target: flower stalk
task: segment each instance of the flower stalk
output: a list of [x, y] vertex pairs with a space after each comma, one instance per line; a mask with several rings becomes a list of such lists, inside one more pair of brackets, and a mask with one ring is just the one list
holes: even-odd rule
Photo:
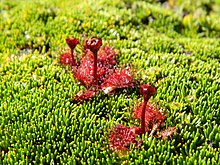
[[141, 127], [142, 133], [145, 133], [146, 131], [145, 127], [145, 123], [146, 107], [148, 102], [151, 96], [153, 96], [156, 92], [156, 88], [153, 87], [148, 84], [143, 84], [145, 85], [141, 85], [140, 88], [140, 92], [143, 96], [144, 97], [144, 101], [142, 105], [142, 109], [141, 120]]
[[75, 38], [68, 38], [67, 37], [66, 42], [68, 45], [70, 49], [72, 61], [72, 64], [73, 66], [76, 65], [76, 61], [74, 57], [74, 50], [76, 46], [79, 42], [79, 40]]
[[97, 61], [98, 51], [102, 45], [102, 39], [100, 38], [92, 38], [86, 41], [85, 49], [86, 48], [91, 49], [89, 50], [93, 53], [94, 57], [93, 72], [93, 84], [96, 88], [98, 86], [97, 75]]

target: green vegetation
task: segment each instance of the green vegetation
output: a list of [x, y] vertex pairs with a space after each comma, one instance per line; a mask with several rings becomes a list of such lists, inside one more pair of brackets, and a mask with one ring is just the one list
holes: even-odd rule
[[[0, 164], [58, 164], [194, 164], [220, 164], [220, 142], [220, 11], [220, 4], [218, 0], [204, 0], [198, 1], [170, 0], [162, 2], [151, 0], [136, 1], [132, 0], [73, 0], [1, 0], [0, 5], [0, 155]], [[130, 64], [139, 77], [143, 79], [142, 83], [150, 82], [158, 88], [157, 93], [152, 101], [160, 105], [162, 111], [166, 116], [164, 128], [171, 126], [177, 126], [177, 131], [172, 137], [172, 139], [164, 140], [160, 138], [150, 137], [146, 134], [142, 136], [143, 145], [138, 149], [131, 145], [131, 151], [126, 155], [121, 157], [109, 150], [108, 143], [109, 130], [116, 124], [121, 123], [128, 126], [135, 124], [130, 120], [132, 111], [136, 104], [139, 97], [138, 90], [133, 89], [123, 90], [114, 95], [107, 95], [101, 93], [89, 101], [78, 104], [71, 101], [72, 97], [84, 87], [78, 87], [77, 82], [69, 71], [64, 69], [58, 62], [59, 52], [67, 48], [64, 39], [71, 36], [79, 38], [81, 43], [86, 38], [94, 36], [103, 38], [103, 45], [110, 45], [117, 50], [119, 65], [123, 66]], [[80, 47], [76, 47], [76, 51], [81, 52]]]

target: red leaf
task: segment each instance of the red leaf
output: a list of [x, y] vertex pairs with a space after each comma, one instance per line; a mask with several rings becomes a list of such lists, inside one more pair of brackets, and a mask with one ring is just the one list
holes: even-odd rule
[[98, 61], [102, 63], [103, 67], [109, 68], [109, 69], [116, 64], [116, 55], [115, 51], [113, 51], [110, 47], [106, 46], [102, 46], [98, 53]]
[[66, 52], [60, 55], [60, 63], [62, 63], [64, 65], [68, 65], [73, 66], [71, 65], [76, 65], [76, 61], [72, 59], [71, 53], [70, 52]]
[[102, 84], [101, 85], [101, 89], [107, 94], [115, 90], [115, 89], [122, 88], [133, 87], [134, 84], [133, 83], [132, 76], [130, 72], [130, 69], [129, 68], [125, 68], [120, 71], [119, 69], [114, 72], [113, 74], [108, 77], [106, 81]]
[[137, 135], [139, 135], [141, 131], [140, 127], [134, 127], [128, 128], [125, 126], [121, 124], [119, 124], [115, 126], [112, 131], [109, 138], [110, 148], [110, 149], [114, 151], [115, 150], [129, 150], [129, 147], [131, 143], [135, 143], [137, 146], [139, 142], [136, 139]]
[[91, 51], [86, 51], [84, 56], [82, 58], [80, 62], [80, 65], [79, 66], [72, 69], [72, 71], [75, 77], [76, 78], [83, 83], [83, 84], [86, 88], [92, 83], [93, 79], [93, 55]]
[[74, 99], [80, 102], [84, 101], [85, 100], [91, 99], [96, 93], [95, 91], [91, 90], [84, 90], [86, 91], [81, 91], [76, 94]]

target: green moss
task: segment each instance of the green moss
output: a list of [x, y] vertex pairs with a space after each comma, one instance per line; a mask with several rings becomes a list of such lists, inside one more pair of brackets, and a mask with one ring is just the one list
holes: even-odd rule
[[[105, 0], [97, 1], [93, 0], [87, 1], [36, 1], [18, 1], [2, 0], [0, 4], [0, 137], [0, 164], [47, 164], [51, 163], [72, 164], [219, 164], [220, 130], [219, 122], [220, 88], [220, 66], [219, 11], [220, 5], [218, 1], [209, 2], [204, 0], [196, 2], [192, 1], [175, 1], [170, 0], [163, 3], [152, 1], [123, 1], [117, 0], [109, 1]], [[120, 157], [108, 149], [108, 135], [111, 127], [118, 123], [122, 123], [126, 125], [138, 124], [131, 119], [132, 111], [136, 104], [139, 97], [137, 90], [124, 90], [114, 95], [108, 95], [100, 94], [89, 101], [78, 104], [72, 102], [71, 98], [83, 88], [78, 86], [71, 73], [57, 63], [59, 52], [66, 48], [65, 39], [68, 35], [78, 37], [81, 42], [87, 37], [95, 36], [102, 37], [105, 45], [110, 45], [118, 51], [118, 57], [119, 65], [126, 65], [131, 64], [137, 76], [142, 79], [141, 83], [151, 82], [159, 89], [153, 101], [160, 105], [161, 109], [167, 116], [164, 127], [177, 126], [178, 131], [167, 141], [146, 135], [142, 136], [143, 144], [138, 150], [133, 145], [128, 155]], [[80, 52], [80, 46], [76, 50]]]

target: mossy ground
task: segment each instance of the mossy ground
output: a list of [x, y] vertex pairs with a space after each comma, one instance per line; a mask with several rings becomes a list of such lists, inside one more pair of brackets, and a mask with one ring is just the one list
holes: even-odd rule
[[[181, 0], [177, 1], [171, 0], [162, 2], [125, 0], [80, 0], [35, 0], [31, 1], [25, 0], [2, 0], [0, 4], [0, 137], [0, 164], [47, 164], [51, 163], [72, 164], [220, 164], [220, 142], [220, 42], [220, 3], [216, 0], [187, 1]], [[64, 39], [71, 36], [78, 37], [82, 42], [84, 38], [95, 36], [103, 38], [104, 44], [112, 46], [118, 51], [118, 57], [119, 65], [131, 64], [133, 68], [143, 83], [151, 82], [158, 88], [157, 95], [152, 99], [158, 103], [167, 117], [164, 128], [170, 126], [176, 126], [178, 130], [170, 140], [164, 140], [146, 135], [142, 136], [143, 142], [141, 148], [137, 149], [132, 145], [128, 155], [120, 157], [108, 149], [108, 134], [111, 127], [118, 123], [122, 123], [126, 125], [132, 125], [131, 115], [137, 99], [139, 98], [137, 90], [124, 90], [114, 95], [108, 95], [100, 94], [89, 101], [79, 104], [71, 102], [71, 98], [83, 88], [77, 86], [77, 82], [73, 77], [71, 73], [58, 64], [59, 52], [67, 47]], [[80, 47], [76, 50], [80, 52]]]

